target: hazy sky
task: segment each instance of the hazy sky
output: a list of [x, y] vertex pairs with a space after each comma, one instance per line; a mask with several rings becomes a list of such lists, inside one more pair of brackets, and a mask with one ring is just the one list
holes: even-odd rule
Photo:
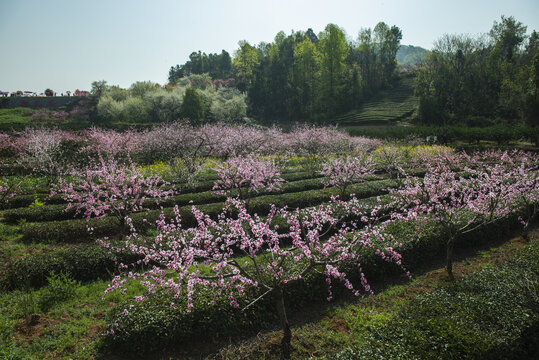
[[401, 0], [342, 1], [338, 0], [264, 0], [180, 0], [0, 0], [0, 91], [28, 90], [42, 93], [48, 86], [58, 93], [76, 89], [89, 90], [92, 80], [106, 80], [109, 84], [127, 87], [135, 81], [150, 80], [162, 84], [166, 82], [170, 66], [184, 63], [191, 52], [199, 50], [208, 53], [226, 50], [233, 54], [239, 40], [246, 40], [255, 45], [261, 42], [271, 42], [278, 31], [282, 30], [286, 33], [312, 28], [317, 34], [329, 23], [334, 23], [345, 30], [349, 38], [356, 39], [360, 28], [373, 28], [379, 20], [399, 27], [404, 35], [401, 43], [430, 48], [435, 40], [445, 33], [465, 33], [473, 35], [489, 32], [494, 21], [499, 21], [501, 15], [512, 16], [532, 30], [539, 30], [539, 0], [533, 0]]

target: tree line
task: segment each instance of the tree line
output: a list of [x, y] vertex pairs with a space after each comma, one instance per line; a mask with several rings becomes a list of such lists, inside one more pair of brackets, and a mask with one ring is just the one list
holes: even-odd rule
[[415, 90], [420, 99], [418, 115], [421, 123], [434, 125], [465, 124], [472, 126], [481, 126], [490, 125], [494, 123], [515, 124], [524, 120], [529, 125], [535, 126], [539, 124], [539, 37], [535, 29], [530, 35], [526, 35], [527, 27], [512, 17], [502, 16], [500, 22], [495, 21], [488, 35], [473, 37], [466, 35], [445, 35], [436, 42], [433, 49], [423, 62], [417, 73], [416, 86]]
[[397, 63], [396, 56], [403, 33], [398, 27], [379, 22], [373, 29], [361, 29], [357, 40], [349, 40], [344, 31], [335, 24], [328, 24], [324, 30], [317, 35], [312, 30], [293, 32], [289, 35], [279, 31], [272, 43], [263, 42], [255, 46], [246, 41], [240, 41], [232, 59], [224, 49], [220, 54], [206, 54], [199, 51], [191, 54], [189, 60], [184, 64], [171, 67], [169, 71], [169, 82], [175, 84], [182, 78], [189, 75], [207, 73], [214, 79], [235, 78], [231, 84], [247, 95], [250, 116], [268, 122], [294, 120], [321, 122], [358, 106], [364, 98], [391, 84]]

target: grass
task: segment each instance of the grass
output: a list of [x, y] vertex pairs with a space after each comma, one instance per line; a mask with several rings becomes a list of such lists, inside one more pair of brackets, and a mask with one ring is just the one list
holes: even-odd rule
[[99, 335], [106, 330], [105, 313], [116, 304], [141, 292], [141, 286], [136, 283], [131, 284], [125, 294], [118, 292], [109, 295], [103, 301], [104, 291], [109, 283], [104, 281], [95, 281], [87, 284], [71, 283], [71, 289], [74, 295], [64, 298], [59, 298], [53, 301], [49, 308], [40, 307], [44, 297], [51, 292], [50, 285], [39, 290], [9, 292], [0, 295], [0, 358], [49, 359], [67, 358], [78, 359], [92, 359], [96, 357]]
[[12, 108], [10, 109], [0, 109], [0, 124], [32, 124], [32, 119], [31, 115], [33, 112], [33, 110], [28, 108]]

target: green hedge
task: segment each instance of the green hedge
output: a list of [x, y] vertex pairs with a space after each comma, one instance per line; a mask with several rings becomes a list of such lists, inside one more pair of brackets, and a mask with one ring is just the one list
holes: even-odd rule
[[[110, 278], [111, 274], [118, 273], [118, 267], [117, 263], [107, 249], [98, 245], [87, 245], [82, 247], [64, 249], [58, 250], [43, 254], [31, 254], [24, 257], [12, 260], [5, 268], [0, 276], [0, 288], [7, 290], [11, 290], [25, 288], [36, 288], [47, 284], [47, 277], [50, 277], [53, 273], [58, 274], [62, 273], [77, 281], [88, 281], [100, 278]], [[140, 256], [128, 253], [116, 254], [117, 261], [127, 263], [133, 263], [140, 259]]]
[[[130, 302], [120, 305], [109, 314], [109, 324], [115, 331], [104, 336], [102, 340], [102, 351], [141, 355], [171, 346], [188, 346], [190, 340], [203, 337], [208, 340], [208, 334], [217, 337], [244, 335], [250, 331], [258, 331], [269, 324], [274, 324], [276, 320], [272, 299], [267, 296], [244, 312], [232, 308], [225, 297], [220, 298], [215, 306], [210, 305], [211, 295], [203, 291], [196, 293], [193, 311], [187, 313], [184, 296], [175, 299], [170, 295], [159, 293], [140, 303]], [[417, 224], [409, 223], [396, 223], [388, 229], [403, 246], [400, 250], [405, 266], [410, 270], [424, 264], [426, 259], [442, 258], [445, 253], [446, 236], [442, 228], [434, 223], [427, 223], [416, 237]], [[309, 303], [324, 301], [327, 295], [327, 286], [324, 275], [313, 273], [286, 289], [285, 301], [288, 311], [300, 310]], [[362, 266], [370, 282], [403, 272], [395, 264], [384, 261], [369, 248], [364, 248], [360, 254]], [[350, 264], [345, 269], [354, 283], [358, 284], [358, 275], [357, 267]], [[259, 293], [251, 288], [245, 296], [239, 299], [240, 307], [248, 304], [248, 300]], [[334, 284], [333, 295], [338, 297], [349, 293], [344, 287]], [[473, 234], [480, 241], [493, 241], [492, 237], [483, 237], [482, 232], [486, 229], [480, 229]], [[516, 219], [512, 218], [501, 222], [514, 225]], [[125, 316], [120, 315], [124, 308], [129, 308], [129, 314]], [[497, 231], [497, 238], [506, 234]], [[170, 307], [170, 301], [175, 302], [176, 306]]]
[[508, 126], [498, 125], [487, 127], [449, 126], [441, 127], [427, 126], [392, 127], [380, 128], [348, 129], [348, 133], [353, 136], [364, 136], [388, 139], [398, 139], [403, 140], [413, 135], [425, 138], [428, 136], [436, 136], [441, 143], [452, 143], [458, 140], [467, 142], [471, 144], [477, 143], [482, 140], [487, 141], [493, 141], [500, 145], [524, 139], [539, 146], [539, 127], [513, 126]]
[[29, 194], [19, 195], [9, 199], [8, 203], [3, 204], [0, 207], [0, 209], [8, 209], [25, 208], [31, 205], [36, 199], [41, 202], [52, 205], [65, 204], [65, 200], [63, 199], [61, 195], [55, 195], [50, 198], [50, 194], [42, 193], [38, 193], [34, 194]]
[[[8, 223], [16, 223], [22, 219], [31, 222], [53, 221], [73, 219], [75, 216], [75, 210], [65, 211], [67, 206], [60, 195], [56, 195], [50, 198], [45, 194], [37, 194], [35, 195], [23, 195], [13, 198], [8, 204], [11, 208], [2, 212], [3, 219]], [[155, 200], [149, 199], [144, 202], [144, 207], [148, 209], [158, 209], [161, 207], [167, 207], [194, 205], [222, 202], [226, 200], [227, 196], [213, 191], [204, 191], [202, 192], [180, 194], [164, 200], [157, 204]], [[272, 194], [295, 192], [320, 189], [324, 187], [320, 179], [307, 179], [284, 183], [279, 190], [268, 192], [261, 192], [261, 194], [274, 193]], [[28, 208], [29, 205], [33, 203], [35, 199], [45, 201], [52, 205], [45, 205], [37, 207]], [[83, 218], [82, 213], [76, 217]], [[232, 195], [237, 194], [233, 190]]]
[[364, 336], [365, 344], [360, 347], [343, 352], [333, 358], [341, 360], [368, 359], [539, 359], [539, 312], [537, 306], [539, 302], [539, 241], [536, 240], [522, 250], [507, 263], [496, 267], [490, 267], [468, 278], [459, 281], [427, 294], [419, 296], [399, 312], [397, 316], [385, 324], [372, 327]]
[[[23, 227], [23, 240], [27, 242], [74, 242], [85, 241], [93, 237], [87, 230], [88, 226], [94, 229], [93, 236], [99, 237], [116, 235], [119, 231], [119, 224], [117, 219], [110, 217], [106, 217], [102, 219], [92, 219], [88, 221], [82, 219], [29, 223]], [[333, 188], [320, 189], [274, 195], [260, 196], [252, 199], [250, 203], [250, 211], [263, 214], [268, 212], [271, 204], [281, 207], [286, 205], [290, 208], [303, 208], [329, 201], [331, 197], [339, 194], [339, 189]], [[348, 189], [348, 193], [355, 193], [358, 198], [365, 198], [385, 193], [387, 188], [397, 185], [394, 180], [380, 180], [351, 185]], [[132, 218], [140, 232], [151, 227], [162, 211], [169, 217], [173, 214], [172, 208], [166, 208], [162, 210], [159, 209], [133, 214]], [[216, 217], [222, 210], [224, 202], [197, 205], [197, 208], [211, 216]], [[188, 205], [180, 208], [183, 226], [187, 227], [194, 226], [196, 223], [191, 211], [193, 205]]]

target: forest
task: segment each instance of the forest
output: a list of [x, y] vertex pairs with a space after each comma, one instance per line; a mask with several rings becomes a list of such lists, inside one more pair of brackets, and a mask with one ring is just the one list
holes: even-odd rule
[[[537, 125], [539, 104], [537, 88], [539, 81], [539, 58], [538, 53], [539, 37], [535, 29], [528, 35], [526, 26], [512, 17], [503, 17], [495, 22], [489, 32], [480, 36], [446, 34], [435, 42], [431, 51], [411, 46], [401, 46], [402, 29], [380, 22], [372, 29], [360, 29], [357, 39], [352, 39], [336, 24], [329, 24], [318, 36], [312, 30], [293, 32], [289, 35], [279, 31], [272, 43], [263, 42], [255, 46], [241, 40], [233, 58], [224, 50], [219, 54], [192, 53], [187, 63], [170, 67], [168, 81], [175, 85], [185, 76], [208, 73], [215, 83], [234, 87], [247, 94], [248, 115], [265, 122], [306, 121], [316, 123], [330, 122], [334, 117], [357, 107], [381, 89], [391, 88], [400, 74], [405, 73], [415, 78], [415, 95], [420, 98], [416, 119], [419, 123], [433, 125], [470, 124], [474, 126], [487, 126], [496, 123]], [[409, 66], [400, 66], [396, 56], [401, 48], [400, 60]]]

